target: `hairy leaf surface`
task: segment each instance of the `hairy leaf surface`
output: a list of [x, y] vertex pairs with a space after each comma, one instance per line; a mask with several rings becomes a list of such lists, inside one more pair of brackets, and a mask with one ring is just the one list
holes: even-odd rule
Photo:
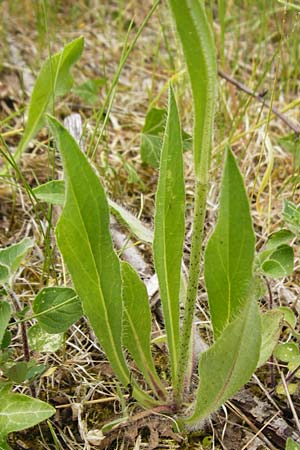
[[48, 58], [43, 65], [37, 78], [33, 89], [29, 105], [28, 118], [22, 139], [15, 153], [15, 159], [18, 160], [30, 141], [41, 128], [44, 123], [44, 113], [51, 110], [55, 97], [66, 94], [72, 87], [73, 81], [70, 71], [71, 68], [80, 57], [83, 50], [84, 41], [83, 37], [79, 37], [65, 46], [63, 50]]
[[192, 0], [169, 0], [170, 7], [174, 16], [178, 33], [182, 44], [192, 88], [194, 109], [194, 131], [193, 135], [194, 147], [194, 167], [196, 178], [205, 184], [208, 182], [208, 174], [210, 162], [210, 154], [214, 117], [214, 112], [217, 83], [217, 65], [216, 50], [211, 30], [208, 22], [206, 18], [204, 2]]
[[220, 406], [240, 389], [244, 384], [248, 382], [252, 374], [256, 368], [260, 353], [261, 343], [261, 335], [259, 311], [255, 299], [249, 298], [248, 303], [242, 310], [237, 318], [228, 325], [212, 347], [207, 351], [201, 355], [199, 362], [199, 371], [200, 383], [197, 393], [197, 397], [193, 414], [185, 421], [189, 424], [195, 423], [217, 410]]
[[84, 311], [88, 318], [116, 373], [125, 385], [129, 383], [129, 375], [122, 349], [121, 335], [122, 331], [122, 305], [120, 264], [117, 256], [114, 251], [111, 236], [109, 230], [109, 211], [105, 193], [99, 179], [75, 141], [58, 121], [52, 117], [48, 117], [50, 126], [59, 148], [63, 159], [66, 188], [66, 199], [62, 214], [56, 228], [56, 234], [59, 247], [70, 272], [76, 290], [82, 301]]
[[124, 312], [124, 322], [123, 341], [125, 346], [132, 356], [141, 372], [143, 373], [146, 380], [159, 397], [163, 396], [164, 389], [158, 376], [154, 365], [150, 347], [151, 325], [151, 316], [148, 296], [146, 287], [130, 264], [123, 262], [121, 267], [122, 269]]
[[249, 289], [253, 276], [253, 265], [255, 246], [255, 238], [250, 213], [249, 205], [242, 178], [231, 150], [228, 150], [224, 169], [220, 198], [219, 214], [216, 227], [208, 242], [205, 253], [205, 281], [207, 289], [211, 316], [215, 337], [220, 336], [223, 330], [231, 321], [242, 307], [249, 294]]
[[[66, 188], [66, 197], [63, 211], [56, 228], [56, 234], [58, 245], [70, 272], [77, 293], [82, 301], [83, 309], [89, 320], [116, 374], [125, 387], [130, 383], [129, 371], [122, 350], [122, 321], [123, 309], [121, 288], [122, 286], [119, 260], [114, 250], [109, 228], [109, 208], [104, 190], [98, 177], [74, 139], [68, 132], [55, 118], [48, 116], [49, 124], [60, 150], [63, 160]], [[151, 397], [139, 390], [133, 380], [135, 398], [143, 402], [152, 402]]]
[[156, 197], [156, 208], [154, 226], [154, 239], [153, 246], [155, 267], [159, 282], [160, 293], [163, 309], [169, 350], [171, 361], [172, 378], [175, 379], [178, 363], [179, 331], [179, 299], [182, 255], [185, 224], [184, 219], [185, 197], [183, 167], [181, 130], [177, 107], [173, 90], [170, 87], [168, 115], [162, 150], [158, 186]]

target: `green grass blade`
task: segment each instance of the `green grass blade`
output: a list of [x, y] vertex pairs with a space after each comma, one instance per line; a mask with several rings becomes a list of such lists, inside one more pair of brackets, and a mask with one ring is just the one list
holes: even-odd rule
[[146, 287], [130, 264], [123, 262], [121, 266], [123, 285], [124, 318], [123, 341], [124, 345], [128, 350], [136, 363], [139, 369], [143, 374], [146, 380], [158, 397], [165, 399], [164, 388], [156, 372], [150, 348], [151, 324], [151, 316], [148, 296]]
[[155, 269], [158, 277], [161, 300], [163, 308], [168, 344], [171, 361], [172, 380], [176, 379], [178, 360], [179, 334], [179, 298], [182, 255], [185, 223], [184, 221], [185, 196], [182, 154], [183, 150], [179, 117], [173, 90], [170, 88], [167, 122], [162, 149], [158, 187], [156, 197], [156, 205], [154, 239], [153, 245]]
[[207, 244], [205, 255], [205, 281], [207, 289], [211, 316], [215, 337], [217, 338], [236, 315], [248, 297], [251, 283], [255, 248], [255, 237], [251, 219], [249, 205], [243, 181], [232, 152], [228, 149], [224, 170], [220, 198], [219, 215], [216, 227]]
[[84, 41], [83, 37], [79, 37], [65, 46], [64, 49], [46, 60], [39, 73], [34, 86], [29, 104], [28, 117], [26, 125], [22, 139], [15, 153], [15, 161], [18, 161], [21, 155], [26, 148], [30, 141], [41, 128], [44, 123], [44, 113], [51, 110], [54, 98], [65, 94], [71, 89], [73, 82], [70, 72], [71, 68], [80, 57], [83, 50]]
[[238, 317], [227, 326], [221, 336], [210, 349], [201, 355], [199, 362], [199, 373], [200, 381], [193, 413], [185, 422], [190, 425], [194, 424], [202, 419], [207, 417], [213, 412], [217, 410], [220, 406], [240, 389], [244, 384], [248, 382], [252, 374], [255, 370], [259, 359], [261, 342], [260, 319], [258, 307], [255, 299], [250, 297], [244, 308], [240, 313]]
[[[49, 125], [56, 140], [62, 156], [64, 168], [66, 188], [66, 197], [63, 211], [56, 228], [56, 236], [59, 247], [71, 275], [76, 290], [82, 301], [83, 309], [116, 374], [125, 387], [130, 383], [129, 371], [122, 350], [122, 321], [123, 307], [122, 303], [120, 262], [114, 250], [109, 228], [109, 209], [105, 193], [101, 183], [95, 172], [73, 138], [68, 132], [55, 118], [48, 116]], [[134, 387], [133, 395], [143, 403], [153, 404], [152, 399], [137, 388], [133, 381]]]

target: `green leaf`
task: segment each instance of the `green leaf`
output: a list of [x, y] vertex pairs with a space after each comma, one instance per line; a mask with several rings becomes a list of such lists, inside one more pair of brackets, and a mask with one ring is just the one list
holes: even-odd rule
[[7, 326], [11, 317], [11, 308], [8, 302], [4, 301], [0, 301], [0, 344], [1, 346], [4, 337]]
[[257, 367], [262, 366], [271, 356], [280, 336], [281, 329], [283, 318], [283, 313], [277, 309], [276, 310], [268, 311], [265, 313], [261, 314], [262, 344], [261, 342], [260, 356]]
[[127, 210], [121, 206], [110, 199], [107, 199], [112, 213], [117, 217], [119, 221], [126, 225], [129, 231], [135, 235], [138, 239], [144, 242], [151, 243], [153, 242], [153, 231], [142, 223], [142, 222], [131, 213]]
[[[279, 278], [284, 277], [289, 275], [293, 272], [294, 264], [294, 256], [293, 249], [288, 245], [284, 244], [279, 246], [276, 250], [270, 253], [264, 261], [261, 266], [262, 271], [267, 275], [273, 278]], [[264, 257], [263, 253], [262, 255], [263, 259]]]
[[156, 197], [156, 203], [154, 237], [153, 247], [155, 268], [158, 278], [166, 330], [171, 363], [172, 379], [175, 381], [178, 363], [179, 331], [179, 300], [182, 256], [185, 225], [185, 195], [183, 166], [181, 133], [179, 117], [173, 90], [170, 86], [168, 116], [162, 150], [158, 185]]
[[293, 231], [297, 234], [299, 234], [300, 230], [300, 205], [296, 206], [293, 202], [286, 200], [284, 202], [283, 217], [286, 222], [290, 227], [292, 231]]
[[45, 331], [41, 328], [39, 324], [37, 324], [30, 327], [28, 331], [28, 338], [29, 344], [31, 349], [35, 351], [47, 353], [53, 353], [60, 349], [64, 342], [64, 333], [56, 334], [50, 334]]
[[300, 444], [295, 442], [292, 438], [288, 438], [286, 442], [286, 445], [285, 450], [300, 450]]
[[283, 306], [279, 307], [276, 309], [281, 312], [283, 315], [283, 320], [293, 328], [295, 328], [297, 321], [297, 319], [294, 312], [293, 312], [291, 308]]
[[216, 341], [212, 347], [201, 355], [199, 362], [199, 375], [200, 379], [194, 411], [191, 417], [185, 420], [187, 424], [191, 425], [208, 416], [215, 411], [227, 400], [239, 390], [244, 384], [248, 382], [257, 365], [261, 346], [261, 335], [259, 311], [255, 299], [249, 298], [248, 303], [235, 320], [232, 321], [224, 330], [222, 334]]
[[290, 342], [286, 343], [282, 343], [277, 345], [274, 351], [274, 356], [280, 360], [284, 362], [289, 362], [299, 355], [299, 349], [297, 344], [293, 342]]
[[2, 249], [0, 249], [0, 282], [4, 283], [10, 280], [9, 279], [14, 273], [18, 268], [29, 250], [33, 247], [34, 243], [32, 239], [25, 237], [19, 242]]
[[63, 206], [65, 198], [65, 184], [63, 180], [54, 180], [38, 186], [33, 189], [33, 193], [35, 194], [36, 198], [42, 202], [44, 202], [55, 205], [59, 205]]
[[[107, 200], [101, 182], [76, 142], [68, 132], [55, 118], [48, 116], [49, 125], [62, 155], [66, 187], [66, 198], [62, 214], [56, 228], [56, 234], [58, 245], [70, 272], [76, 291], [81, 299], [84, 311], [116, 374], [125, 387], [130, 383], [129, 371], [122, 350], [122, 306], [120, 262], [114, 250], [109, 228], [109, 212]], [[138, 399], [151, 401], [151, 399], [135, 387], [134, 394]]]
[[93, 105], [98, 102], [99, 102], [100, 99], [99, 94], [100, 87], [102, 87], [106, 82], [105, 78], [97, 78], [95, 79], [90, 79], [79, 85], [74, 87], [73, 90], [74, 94], [75, 94], [81, 97], [84, 101], [86, 103]]
[[169, 0], [169, 4], [174, 16], [178, 33], [181, 41], [191, 83], [193, 97], [194, 115], [195, 113], [193, 139], [194, 167], [196, 178], [205, 184], [208, 182], [208, 173], [210, 161], [210, 153], [213, 130], [214, 118], [215, 99], [217, 90], [217, 64], [216, 49], [213, 38], [212, 31], [206, 17], [204, 2], [189, 0]]
[[33, 360], [28, 362], [24, 361], [21, 361], [8, 368], [3, 370], [5, 375], [8, 379], [16, 383], [20, 384], [27, 380], [30, 380], [45, 371], [46, 367], [45, 365], [39, 365]]
[[30, 141], [42, 127], [44, 124], [44, 113], [51, 110], [54, 106], [53, 101], [56, 97], [64, 95], [71, 89], [73, 83], [73, 79], [70, 73], [70, 69], [80, 57], [83, 50], [84, 41], [82, 36], [67, 44], [61, 51], [47, 59], [41, 69], [34, 86], [29, 104], [28, 117], [26, 125], [22, 139], [15, 153], [15, 159], [17, 162], [21, 155], [26, 148]]
[[11, 383], [2, 383], [0, 386], [0, 443], [5, 442], [5, 438], [9, 433], [19, 431], [33, 426], [47, 419], [55, 413], [55, 409], [48, 404], [37, 399], [32, 398], [22, 394], [10, 393]]
[[277, 248], [283, 244], [287, 244], [288, 243], [295, 237], [294, 233], [287, 229], [282, 229], [276, 232], [275, 232], [270, 235], [266, 244], [266, 249], [268, 250], [272, 250]]
[[[144, 126], [141, 135], [141, 143], [140, 150], [142, 162], [151, 166], [155, 168], [159, 168], [161, 153], [162, 143], [166, 120], [167, 114], [167, 110], [153, 107], [147, 113]], [[191, 136], [183, 130], [182, 131], [183, 150], [186, 151], [191, 148]]]
[[297, 170], [300, 166], [300, 145], [299, 136], [295, 136], [295, 132], [286, 136], [279, 138], [278, 142], [284, 149], [293, 155], [294, 161], [294, 166]]
[[151, 108], [148, 112], [146, 116], [145, 123], [142, 131], [141, 138], [141, 143], [140, 150], [142, 162], [151, 166], [155, 168], [159, 167], [162, 138], [162, 137], [165, 126], [166, 114], [166, 109]]
[[35, 314], [40, 314], [37, 318], [39, 324], [47, 333], [54, 334], [63, 333], [74, 323], [81, 318], [83, 314], [81, 302], [75, 291], [73, 289], [64, 287], [49, 287], [41, 290], [36, 297], [33, 303], [33, 310]]
[[128, 263], [123, 262], [121, 267], [122, 271], [123, 288], [122, 290], [124, 306], [124, 320], [123, 341], [124, 345], [128, 350], [136, 363], [139, 369], [143, 374], [146, 380], [158, 397], [164, 397], [164, 389], [158, 376], [155, 368], [151, 353], [150, 343], [151, 329], [151, 316], [148, 296], [146, 287], [132, 267]]
[[243, 305], [249, 294], [249, 290], [253, 276], [253, 265], [255, 246], [255, 237], [253, 229], [248, 201], [242, 177], [239, 170], [232, 152], [228, 149], [222, 180], [218, 220], [215, 229], [208, 242], [205, 254], [205, 281], [207, 289], [211, 316], [215, 337], [217, 338], [236, 315]]
[[[147, 227], [137, 218], [127, 210], [120, 205], [116, 203], [112, 200], [108, 198], [108, 202], [112, 213], [117, 217], [119, 221], [126, 225], [130, 232], [134, 234], [138, 239], [144, 242], [151, 243], [153, 242], [153, 233], [151, 229]], [[40, 201], [44, 201], [51, 204], [57, 204], [63, 206], [65, 198], [65, 184], [63, 180], [55, 180], [41, 185], [33, 189], [33, 191], [36, 196]]]

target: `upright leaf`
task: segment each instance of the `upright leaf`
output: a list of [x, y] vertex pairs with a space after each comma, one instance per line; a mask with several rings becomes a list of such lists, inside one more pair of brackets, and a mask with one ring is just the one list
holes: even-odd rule
[[0, 282], [3, 283], [7, 282], [14, 273], [18, 268], [24, 258], [29, 250], [33, 247], [34, 243], [32, 239], [25, 237], [20, 242], [11, 245], [5, 248], [0, 249]]
[[220, 198], [219, 214], [216, 227], [208, 242], [205, 254], [205, 281], [207, 289], [211, 316], [215, 337], [217, 338], [241, 309], [249, 294], [249, 288], [252, 281], [252, 275], [255, 245], [255, 237], [252, 225], [248, 201], [242, 178], [231, 150], [228, 149], [226, 159], [223, 176]]
[[208, 174], [210, 162], [210, 152], [212, 140], [214, 117], [214, 113], [217, 84], [217, 65], [216, 50], [211, 29], [205, 13], [205, 6], [203, 0], [169, 0], [170, 7], [173, 13], [177, 29], [182, 45], [191, 83], [193, 97], [194, 111], [194, 128], [193, 137], [194, 167], [196, 178], [205, 184], [208, 182]]
[[18, 160], [30, 141], [44, 124], [43, 118], [45, 112], [51, 110], [55, 97], [66, 94], [72, 87], [73, 81], [70, 70], [82, 54], [84, 42], [83, 37], [79, 37], [65, 46], [63, 50], [57, 53], [46, 60], [36, 80], [32, 93], [29, 105], [28, 118], [22, 139], [15, 153], [15, 159]]
[[259, 359], [261, 343], [260, 320], [258, 307], [255, 299], [250, 297], [247, 303], [236, 319], [231, 322], [224, 330], [222, 334], [211, 348], [201, 355], [199, 362], [199, 373], [200, 381], [193, 413], [185, 422], [188, 424], [192, 424], [196, 423], [218, 409], [223, 403], [233, 395], [248, 381], [255, 370]]
[[121, 286], [120, 263], [114, 251], [109, 228], [109, 210], [104, 190], [96, 174], [79, 148], [76, 142], [58, 121], [52, 117], [48, 116], [50, 127], [59, 147], [63, 160], [66, 189], [66, 199], [62, 214], [56, 228], [56, 234], [58, 245], [70, 272], [76, 290], [83, 303], [83, 308], [118, 377], [125, 385], [129, 383], [129, 374], [122, 351], [121, 333], [122, 329], [122, 307]]
[[164, 388], [156, 372], [151, 353], [150, 345], [151, 327], [151, 316], [148, 296], [146, 287], [130, 264], [123, 262], [122, 265], [123, 295], [124, 307], [124, 320], [123, 341], [124, 345], [128, 350], [135, 361], [138, 367], [143, 374], [146, 380], [158, 397], [165, 398]]
[[10, 392], [11, 387], [11, 383], [2, 383], [0, 386], [0, 444], [4, 443], [6, 437], [9, 433], [22, 430], [31, 427], [48, 418], [55, 413], [55, 409], [50, 405], [37, 399], [32, 398], [22, 394], [18, 394]]
[[[122, 316], [123, 310], [121, 288], [120, 262], [114, 250], [109, 228], [109, 209], [104, 190], [95, 172], [73, 138], [68, 132], [55, 118], [48, 116], [49, 124], [62, 155], [66, 187], [66, 196], [64, 208], [56, 228], [56, 234], [58, 245], [70, 272], [76, 291], [82, 301], [83, 309], [89, 320], [116, 374], [125, 387], [130, 381], [129, 372], [122, 350]], [[133, 394], [139, 399], [146, 401], [151, 399], [136, 388]]]
[[11, 315], [11, 309], [9, 303], [5, 301], [0, 301], [0, 349], [5, 332], [6, 328], [9, 322]]
[[156, 199], [156, 205], [154, 237], [153, 247], [155, 268], [158, 277], [160, 292], [164, 315], [168, 345], [171, 361], [172, 380], [175, 380], [178, 363], [179, 331], [179, 299], [182, 255], [185, 223], [184, 222], [185, 195], [183, 170], [182, 145], [180, 124], [177, 107], [173, 90], [170, 87], [168, 115], [161, 156], [160, 171]]

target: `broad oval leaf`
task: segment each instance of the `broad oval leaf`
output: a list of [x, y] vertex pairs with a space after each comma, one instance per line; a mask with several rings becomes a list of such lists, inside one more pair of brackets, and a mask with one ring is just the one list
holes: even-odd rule
[[123, 283], [122, 290], [124, 306], [124, 314], [123, 343], [130, 353], [146, 380], [158, 397], [165, 399], [164, 388], [156, 372], [151, 352], [150, 344], [151, 328], [151, 317], [149, 301], [146, 287], [130, 264], [123, 262], [121, 267], [122, 269], [122, 279]]
[[81, 301], [73, 289], [65, 287], [49, 287], [41, 290], [36, 297], [33, 303], [33, 310], [36, 315], [38, 315], [37, 319], [39, 324], [47, 333], [54, 334], [62, 333], [64, 332], [83, 315]]
[[34, 86], [29, 105], [28, 117], [23, 136], [14, 156], [17, 162], [22, 153], [26, 148], [30, 141], [44, 124], [43, 119], [44, 113], [50, 110], [53, 105], [53, 99], [58, 96], [64, 95], [72, 88], [73, 80], [70, 71], [71, 68], [80, 57], [83, 50], [84, 41], [83, 37], [79, 37], [68, 44], [59, 52], [47, 59], [41, 69]]
[[277, 248], [270, 254], [268, 256], [262, 264], [261, 268], [265, 274], [273, 278], [279, 278], [291, 275], [293, 271], [294, 265], [294, 255], [293, 250], [290, 246], [286, 244], [282, 244]]
[[176, 379], [178, 363], [179, 333], [179, 302], [181, 271], [181, 265], [185, 225], [185, 190], [184, 183], [181, 130], [176, 101], [172, 87], [170, 86], [168, 114], [161, 156], [160, 171], [156, 199], [156, 207], [154, 225], [154, 237], [153, 248], [155, 269], [158, 277], [160, 293], [164, 316], [169, 351], [171, 362], [172, 380]]
[[199, 374], [200, 380], [193, 415], [184, 421], [191, 426], [218, 409], [221, 405], [239, 390], [244, 384], [248, 382], [256, 368], [259, 357], [261, 345], [261, 332], [259, 312], [255, 299], [249, 298], [248, 303], [240, 312], [237, 318], [228, 325], [220, 336], [209, 350], [202, 354], [199, 361]]
[[[120, 263], [114, 250], [109, 228], [109, 208], [104, 190], [98, 177], [74, 139], [68, 132], [55, 118], [48, 116], [49, 125], [57, 143], [62, 156], [66, 186], [66, 197], [63, 211], [56, 228], [56, 234], [58, 245], [70, 272], [76, 291], [81, 299], [84, 311], [118, 378], [126, 387], [130, 382], [129, 371], [122, 350], [122, 321], [123, 307], [122, 303]], [[138, 400], [153, 403], [149, 396], [141, 391], [134, 385], [134, 395]]]
[[0, 301], [0, 349], [1, 347], [2, 341], [8, 324], [11, 316], [11, 308], [8, 302], [4, 301]]
[[292, 438], [288, 438], [286, 442], [286, 446], [285, 450], [300, 450], [300, 443], [295, 442]]
[[225, 164], [221, 188], [219, 213], [216, 227], [208, 242], [205, 253], [205, 281], [207, 289], [211, 316], [215, 337], [220, 336], [223, 330], [237, 314], [247, 300], [253, 277], [253, 266], [255, 247], [255, 237], [252, 224], [249, 205], [242, 178], [232, 152], [228, 148]]
[[5, 439], [9, 433], [19, 431], [33, 426], [50, 417], [55, 413], [55, 409], [50, 405], [40, 400], [23, 395], [10, 392], [12, 386], [11, 383], [5, 383], [0, 386], [0, 441]]
[[10, 278], [18, 268], [24, 258], [29, 250], [34, 246], [34, 242], [31, 238], [25, 237], [20, 242], [11, 245], [5, 248], [0, 249], [0, 279], [1, 283], [8, 282]]
[[296, 357], [299, 355], [299, 350], [298, 345], [294, 342], [289, 342], [287, 343], [282, 343], [277, 345], [274, 352], [274, 356], [280, 360], [284, 362], [290, 362]]
[[62, 347], [64, 343], [64, 334], [62, 333], [54, 334], [50, 334], [46, 332], [43, 328], [41, 328], [39, 324], [37, 324], [30, 327], [28, 331], [28, 339], [29, 345], [32, 350], [44, 353], [54, 353]]

